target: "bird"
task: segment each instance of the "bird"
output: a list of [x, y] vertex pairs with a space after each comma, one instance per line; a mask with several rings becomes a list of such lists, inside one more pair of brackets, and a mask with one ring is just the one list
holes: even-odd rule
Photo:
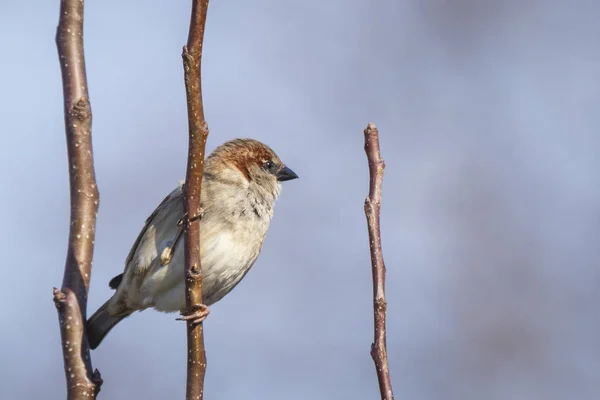
[[209, 314], [208, 307], [220, 300], [238, 285], [254, 264], [260, 254], [273, 214], [274, 206], [281, 190], [281, 182], [297, 179], [298, 175], [283, 163], [272, 149], [258, 140], [244, 138], [230, 140], [217, 147], [205, 160], [201, 187], [200, 246], [201, 267], [203, 282], [203, 306], [197, 311], [186, 316], [185, 289], [185, 257], [182, 237], [184, 233], [184, 182], [180, 183], [158, 206], [145, 222], [126, 259], [124, 271], [110, 280], [109, 286], [116, 291], [87, 321], [86, 328], [88, 341], [91, 349], [96, 349], [112, 328], [134, 312], [152, 308], [161, 312], [179, 312], [183, 315], [181, 319], [199, 323]]

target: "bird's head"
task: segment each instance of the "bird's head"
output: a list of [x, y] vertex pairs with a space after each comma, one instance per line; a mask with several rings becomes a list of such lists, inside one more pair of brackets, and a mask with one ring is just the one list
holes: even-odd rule
[[232, 184], [236, 184], [248, 189], [257, 191], [257, 193], [268, 198], [276, 199], [281, 189], [281, 182], [299, 178], [296, 174], [284, 164], [274, 151], [262, 142], [252, 139], [234, 139], [223, 144], [215, 149], [206, 160], [205, 173]]

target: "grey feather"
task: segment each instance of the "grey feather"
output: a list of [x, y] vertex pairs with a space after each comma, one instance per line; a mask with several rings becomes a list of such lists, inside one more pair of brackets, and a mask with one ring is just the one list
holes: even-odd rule
[[108, 312], [108, 300], [92, 315], [87, 322], [87, 336], [91, 350], [97, 348], [104, 338], [117, 323], [131, 314], [131, 313], [122, 314], [117, 316], [111, 316]]

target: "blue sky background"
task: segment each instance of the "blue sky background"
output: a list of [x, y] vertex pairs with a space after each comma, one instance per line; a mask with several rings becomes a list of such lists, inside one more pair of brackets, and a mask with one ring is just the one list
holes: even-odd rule
[[[208, 362], [205, 397], [212, 399], [377, 399], [376, 378], [369, 352], [372, 335], [370, 264], [363, 202], [368, 186], [362, 131], [370, 120], [380, 128], [382, 151], [387, 164], [382, 213], [383, 246], [388, 272], [388, 352], [396, 398], [444, 400], [598, 399], [600, 395], [600, 132], [600, 45], [599, 3], [593, 1], [347, 0], [289, 2], [211, 1], [205, 44], [203, 80], [206, 114], [211, 131], [208, 150], [233, 137], [251, 137], [267, 142], [302, 179], [286, 183], [260, 259], [241, 285], [215, 307], [205, 325]], [[68, 182], [60, 74], [54, 42], [59, 2], [0, 2], [0, 10], [0, 168], [3, 172], [0, 190], [0, 251], [3, 256], [3, 327], [0, 339], [0, 399], [64, 398], [65, 390], [56, 313], [52, 301], [52, 287], [61, 285], [68, 232]], [[110, 294], [108, 279], [122, 271], [125, 258], [146, 217], [185, 174], [187, 125], [181, 51], [187, 37], [190, 1], [105, 1], [86, 4], [85, 47], [92, 107], [95, 162], [101, 198], [89, 308], [92, 313]], [[105, 381], [102, 399], [183, 399], [185, 390], [185, 327], [172, 315], [145, 310], [120, 324], [92, 356]]]

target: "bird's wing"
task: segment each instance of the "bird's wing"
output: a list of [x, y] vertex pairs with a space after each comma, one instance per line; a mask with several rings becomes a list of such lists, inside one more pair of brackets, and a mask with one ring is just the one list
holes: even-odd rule
[[159, 248], [164, 241], [174, 238], [178, 229], [177, 223], [183, 215], [183, 199], [182, 184], [181, 184], [168, 195], [163, 200], [150, 216], [146, 219], [145, 224], [133, 245], [126, 259], [124, 272], [124, 276], [128, 275], [128, 270], [133, 267], [136, 275], [141, 274], [149, 267], [152, 260], [157, 257]]
[[160, 251], [175, 239], [181, 227], [177, 224], [183, 215], [183, 197], [182, 184], [181, 184], [167, 196], [147, 219], [141, 231], [133, 245], [126, 259], [124, 272], [110, 281], [116, 285], [116, 292], [110, 300], [109, 311], [111, 315], [118, 315], [129, 313], [133, 310], [144, 308], [144, 299], [140, 290], [145, 277], [151, 269], [160, 267]]
[[158, 268], [160, 263], [160, 256], [159, 252], [175, 238], [180, 228], [176, 222], [183, 217], [183, 198], [182, 183], [165, 198], [147, 219], [141, 231], [133, 245], [126, 259], [124, 271], [119, 277], [115, 277], [111, 282], [117, 283], [116, 292], [110, 300], [109, 310], [112, 315], [117, 315], [144, 307], [143, 302], [144, 298], [140, 292], [141, 286], [147, 273], [153, 268]]

